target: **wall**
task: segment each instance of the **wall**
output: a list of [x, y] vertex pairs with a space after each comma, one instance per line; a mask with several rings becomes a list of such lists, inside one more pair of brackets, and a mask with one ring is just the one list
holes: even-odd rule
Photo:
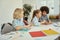
[[60, 12], [60, 0], [59, 1], [59, 14]]
[[15, 8], [22, 8], [22, 0], [0, 0], [0, 24], [8, 22], [12, 22], [13, 18], [13, 11], [14, 13]]
[[[24, 4], [27, 3], [27, 4], [31, 4], [33, 6], [33, 9], [32, 10], [34, 10], [34, 9], [39, 9], [41, 5], [42, 6], [42, 5], [46, 5], [49, 6], [51, 8], [49, 4], [51, 4], [54, 5], [54, 11], [53, 10], [50, 12], [50, 15], [56, 15], [59, 14], [59, 0], [33, 0], [33, 1], [32, 0], [0, 0], [0, 24], [2, 24], [2, 23], [6, 23], [6, 22], [12, 22], [13, 19], [13, 15], [12, 15], [15, 8], [19, 7], [19, 8], [22, 8], [22, 5]], [[53, 2], [52, 3], [49, 3], [49, 2], [54, 1], [54, 3]], [[31, 14], [30, 17], [32, 16], [32, 12], [30, 13]], [[49, 4], [48, 3], [49, 3]]]
[[[9, 22], [11, 23], [13, 19], [13, 13], [16, 7], [17, 8], [22, 8], [22, 0], [0, 0], [0, 27], [1, 25], [1, 24]], [[0, 29], [1, 31], [1, 26]]]
[[58, 15], [59, 13], [59, 0], [36, 0], [37, 5], [36, 3], [37, 7], [37, 9], [40, 9], [41, 6], [48, 6], [50, 11], [49, 10], [49, 15]]
[[49, 15], [58, 15], [59, 13], [59, 0], [26, 0], [22, 2], [24, 3], [31, 4], [33, 6], [33, 10], [36, 9], [40, 9], [41, 6], [48, 6], [50, 10]]
[[60, 14], [59, 13], [59, 7], [60, 9], [59, 4], [59, 0], [53, 0], [55, 1], [54, 6], [55, 10], [54, 11], [54, 15]]

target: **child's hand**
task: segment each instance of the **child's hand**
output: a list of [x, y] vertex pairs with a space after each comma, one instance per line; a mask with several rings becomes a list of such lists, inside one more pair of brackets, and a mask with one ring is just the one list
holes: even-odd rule
[[44, 24], [46, 23], [46, 22], [45, 20], [40, 23]]
[[23, 28], [20, 26], [18, 26], [14, 29], [19, 30]]
[[31, 27], [33, 24], [31, 23], [27, 26]]
[[30, 25], [26, 25], [25, 28], [30, 29], [31, 29]]
[[42, 22], [41, 23], [41, 24], [46, 25], [50, 24], [45, 20]]
[[32, 22], [31, 24], [30, 22], [30, 27], [33, 26]]
[[49, 24], [52, 24], [51, 20], [49, 20]]
[[31, 24], [25, 26], [26, 28], [31, 27]]
[[25, 28], [31, 29], [32, 25], [32, 23], [28, 24], [30, 25], [25, 25]]
[[51, 24], [53, 23], [49, 20], [49, 21], [44, 22], [46, 23], [46, 25]]

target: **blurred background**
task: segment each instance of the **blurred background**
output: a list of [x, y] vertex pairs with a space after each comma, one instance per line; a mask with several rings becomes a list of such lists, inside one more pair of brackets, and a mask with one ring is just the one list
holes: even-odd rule
[[[13, 19], [13, 13], [16, 8], [24, 8], [24, 6], [22, 5], [26, 4], [30, 6], [31, 6], [31, 10], [30, 10], [28, 18], [29, 18], [29, 22], [32, 16], [32, 11], [36, 9], [40, 9], [41, 6], [48, 6], [50, 11], [49, 14], [48, 14], [50, 19], [55, 19], [59, 19], [60, 13], [60, 2], [59, 4], [60, 0], [0, 0], [0, 26], [3, 22], [4, 23], [10, 22], [11, 23]], [[53, 21], [54, 21], [55, 20], [53, 20]]]

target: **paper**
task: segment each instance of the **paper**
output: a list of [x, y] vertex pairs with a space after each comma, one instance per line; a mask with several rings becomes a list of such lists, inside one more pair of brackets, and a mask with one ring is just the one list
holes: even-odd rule
[[48, 35], [50, 35], [59, 34], [59, 33], [53, 30], [43, 30], [44, 33]]
[[35, 39], [33, 40], [42, 40], [39, 38]]
[[34, 32], [29, 32], [32, 37], [38, 37], [47, 36], [41, 31], [38, 31]]

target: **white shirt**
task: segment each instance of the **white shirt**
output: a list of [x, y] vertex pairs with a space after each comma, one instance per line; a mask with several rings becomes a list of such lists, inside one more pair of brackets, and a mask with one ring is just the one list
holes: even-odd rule
[[35, 16], [32, 21], [33, 24], [36, 25], [40, 25], [40, 22], [38, 21], [39, 19]]

